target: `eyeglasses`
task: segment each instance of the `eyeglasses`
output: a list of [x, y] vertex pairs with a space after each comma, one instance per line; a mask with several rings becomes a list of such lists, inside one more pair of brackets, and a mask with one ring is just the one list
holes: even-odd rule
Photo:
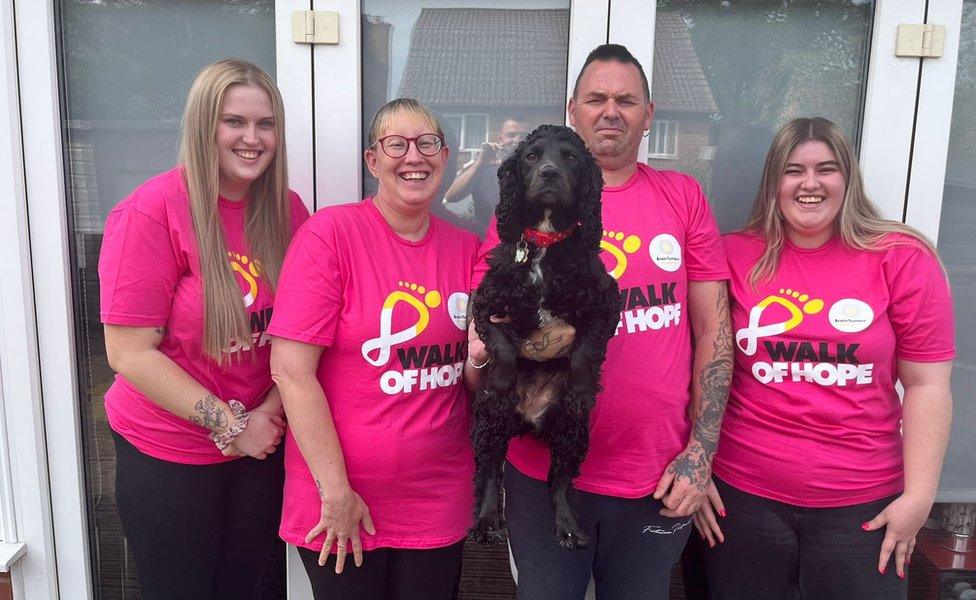
[[392, 158], [399, 158], [403, 156], [408, 152], [410, 143], [413, 142], [420, 153], [425, 156], [434, 156], [440, 151], [444, 144], [443, 138], [437, 134], [427, 133], [416, 137], [406, 137], [399, 135], [393, 135], [385, 136], [376, 140], [373, 144], [379, 143], [385, 154]]

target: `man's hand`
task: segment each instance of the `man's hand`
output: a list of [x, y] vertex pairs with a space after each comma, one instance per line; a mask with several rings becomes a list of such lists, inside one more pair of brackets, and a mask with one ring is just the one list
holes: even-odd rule
[[700, 507], [705, 498], [711, 474], [711, 462], [701, 445], [694, 441], [670, 463], [661, 478], [653, 495], [655, 499], [661, 500], [666, 507], [659, 512], [663, 516], [673, 518], [690, 516]]

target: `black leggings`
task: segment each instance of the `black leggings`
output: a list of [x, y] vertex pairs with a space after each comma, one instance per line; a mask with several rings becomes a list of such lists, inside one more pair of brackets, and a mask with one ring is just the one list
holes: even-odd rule
[[160, 460], [144, 454], [113, 431], [117, 456], [116, 497], [118, 510], [128, 544], [134, 556], [142, 597], [146, 600], [164, 599], [197, 600], [260, 600], [262, 575], [276, 540], [281, 508], [284, 471], [281, 449], [262, 461], [247, 457], [215, 465], [187, 465]]
[[364, 552], [363, 565], [357, 568], [350, 554], [347, 558], [342, 574], [337, 575], [335, 571], [336, 555], [331, 554], [323, 567], [318, 565], [319, 551], [298, 547], [299, 552], [310, 580], [315, 600], [449, 600], [456, 595], [464, 542], [460, 541], [447, 547], [423, 550], [382, 548]]

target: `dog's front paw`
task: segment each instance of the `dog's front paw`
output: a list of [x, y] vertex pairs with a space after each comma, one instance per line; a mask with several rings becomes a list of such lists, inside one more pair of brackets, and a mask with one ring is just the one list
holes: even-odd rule
[[505, 541], [507, 537], [507, 533], [505, 524], [502, 520], [484, 519], [479, 519], [471, 529], [469, 533], [469, 537], [482, 546], [495, 546]]
[[558, 544], [563, 548], [567, 550], [579, 550], [587, 547], [589, 543], [589, 539], [588, 535], [578, 528], [561, 528], [557, 527], [555, 533], [555, 537]]

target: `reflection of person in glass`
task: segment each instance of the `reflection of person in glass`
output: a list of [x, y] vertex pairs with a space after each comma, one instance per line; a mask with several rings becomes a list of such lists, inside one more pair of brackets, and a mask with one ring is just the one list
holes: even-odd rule
[[274, 307], [274, 291], [289, 238], [309, 215], [298, 197], [287, 189], [282, 100], [273, 80], [255, 65], [229, 59], [206, 66], [192, 84], [184, 113], [178, 167], [145, 182], [108, 214], [100, 257], [101, 309], [109, 365], [119, 374], [105, 396], [106, 411], [115, 441], [117, 460], [116, 491], [119, 514], [135, 563], [143, 599], [261, 598], [262, 574], [276, 541], [283, 475], [281, 452], [275, 452], [284, 430], [281, 400], [270, 374], [270, 339], [264, 330]]
[[412, 99], [397, 99], [382, 107], [373, 120], [364, 161], [378, 182], [377, 194], [358, 203], [325, 208], [314, 215], [295, 238], [283, 267], [277, 306], [269, 331], [275, 338], [271, 369], [280, 389], [290, 427], [286, 439], [286, 479], [280, 537], [298, 546], [316, 598], [365, 600], [390, 598], [449, 600], [459, 574], [463, 540], [471, 523], [473, 456], [469, 439], [470, 417], [469, 399], [460, 379], [467, 369], [465, 319], [471, 271], [478, 247], [477, 237], [430, 214], [449, 156], [438, 121], [426, 106]]
[[[589, 55], [579, 75], [568, 108], [571, 121], [602, 169], [603, 261], [618, 282], [626, 304], [616, 336], [609, 342], [601, 382], [603, 388], [592, 414], [589, 451], [574, 482], [581, 525], [591, 538], [588, 547], [570, 552], [560, 547], [552, 534], [553, 512], [546, 483], [551, 462], [546, 446], [531, 433], [512, 439], [505, 472], [505, 510], [511, 547], [518, 572], [519, 599], [583, 599], [592, 572], [598, 598], [667, 598], [671, 570], [691, 530], [691, 515], [704, 498], [732, 369], [726, 293], [727, 268], [718, 231], [699, 186], [690, 176], [655, 170], [637, 161], [643, 133], [650, 128], [653, 111], [646, 80], [639, 63], [623, 45], [603, 45]], [[485, 258], [499, 238], [491, 229], [480, 253], [475, 280], [486, 270]], [[472, 344], [472, 360], [481, 360]]]
[[444, 195], [444, 204], [461, 201], [470, 194], [473, 202], [473, 229], [480, 233], [486, 231], [499, 199], [497, 170], [503, 159], [508, 156], [515, 147], [533, 128], [532, 123], [523, 116], [513, 115], [504, 120], [495, 142], [484, 142], [476, 158], [461, 169], [453, 183]]
[[[806, 598], [828, 599], [906, 597], [906, 568], [917, 534], [933, 504], [951, 421], [950, 371], [954, 354], [952, 301], [945, 274], [932, 244], [912, 227], [886, 219], [866, 196], [854, 151], [838, 126], [822, 118], [791, 120], [777, 134], [769, 150], [752, 215], [744, 230], [724, 237], [731, 273], [732, 319], [736, 345], [735, 374], [708, 496], [694, 520], [714, 547], [705, 550], [713, 599], [791, 598], [797, 584]], [[896, 390], [897, 380], [905, 387], [902, 401]]]

